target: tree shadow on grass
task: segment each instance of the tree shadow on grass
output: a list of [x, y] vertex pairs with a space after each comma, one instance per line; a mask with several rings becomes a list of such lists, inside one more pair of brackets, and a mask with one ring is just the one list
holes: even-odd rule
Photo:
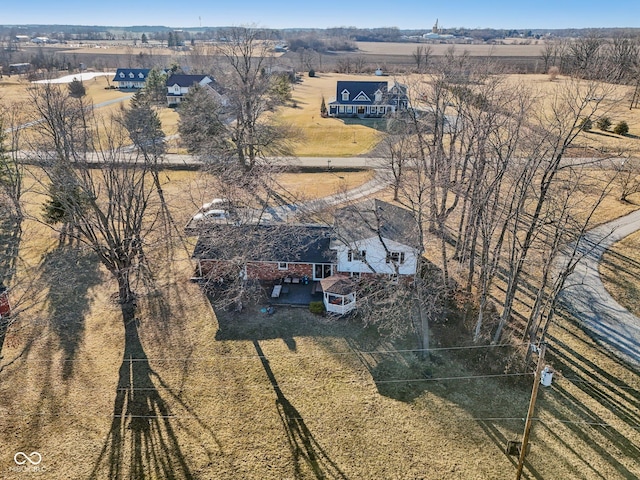
[[67, 246], [60, 246], [45, 255], [42, 262], [42, 278], [48, 290], [47, 300], [50, 316], [51, 328], [56, 333], [61, 347], [64, 352], [64, 361], [62, 373], [63, 379], [69, 378], [73, 372], [74, 359], [84, 334], [85, 324], [85, 317], [91, 307], [88, 292], [92, 287], [100, 283], [101, 279], [99, 262], [95, 254], [78, 248]]
[[140, 480], [151, 478], [174, 480], [190, 479], [194, 478], [182, 452], [172, 424], [173, 415], [167, 403], [161, 396], [153, 380], [163, 384], [159, 375], [151, 367], [139, 337], [137, 324], [131, 307], [125, 316], [125, 346], [122, 364], [120, 368], [111, 426], [103, 447], [91, 473], [90, 479], [106, 478], [119, 480], [125, 478]]
[[276, 394], [276, 407], [284, 428], [293, 459], [294, 467], [294, 479], [307, 478], [303, 467], [309, 468], [314, 478], [321, 479], [347, 479], [347, 477], [329, 457], [310, 431], [301, 415], [285, 396], [281, 389], [273, 372], [270, 367], [269, 361], [262, 350], [258, 341], [254, 339], [253, 344], [264, 368], [266, 374]]
[[[22, 235], [21, 220], [15, 217], [8, 216], [0, 219], [0, 285], [8, 286], [15, 275], [18, 258], [20, 244]], [[6, 334], [10, 319], [4, 318], [0, 320], [0, 358], [2, 358], [2, 350]]]

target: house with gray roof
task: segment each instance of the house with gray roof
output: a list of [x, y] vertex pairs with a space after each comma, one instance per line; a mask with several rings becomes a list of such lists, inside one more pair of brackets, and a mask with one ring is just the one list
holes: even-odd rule
[[[410, 279], [417, 271], [422, 250], [417, 223], [409, 210], [374, 198], [336, 211], [333, 225], [274, 223], [255, 223], [240, 224], [235, 221], [236, 212], [223, 221], [215, 219], [207, 223], [200, 223], [198, 229], [192, 229], [187, 233], [200, 234], [192, 257], [197, 263], [195, 278], [206, 279], [240, 275], [247, 280], [272, 281], [301, 278], [320, 283], [329, 278], [324, 284], [334, 289], [349, 284], [344, 278], [355, 280], [364, 276], [383, 276], [395, 281], [405, 278]], [[325, 303], [335, 305], [326, 309], [336, 308], [353, 308], [354, 297], [348, 292], [330, 290], [331, 296], [326, 296]], [[337, 298], [341, 303], [335, 304]]]
[[[204, 87], [210, 86], [214, 81], [209, 75], [197, 75], [173, 74], [168, 77], [166, 81], [167, 93], [167, 103], [169, 107], [174, 107], [179, 105], [190, 89], [197, 85]], [[213, 88], [211, 91], [214, 92]]]

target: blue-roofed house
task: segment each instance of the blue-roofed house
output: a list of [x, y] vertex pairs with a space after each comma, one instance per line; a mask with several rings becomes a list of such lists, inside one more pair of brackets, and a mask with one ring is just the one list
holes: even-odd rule
[[329, 116], [340, 117], [358, 117], [362, 118], [373, 117], [381, 117], [393, 112], [407, 110], [409, 103], [406, 86], [395, 82], [389, 89], [388, 82], [372, 81], [337, 81], [336, 100], [329, 103]]
[[112, 81], [118, 84], [118, 89], [127, 91], [140, 89], [144, 88], [150, 69], [138, 69], [118, 68]]

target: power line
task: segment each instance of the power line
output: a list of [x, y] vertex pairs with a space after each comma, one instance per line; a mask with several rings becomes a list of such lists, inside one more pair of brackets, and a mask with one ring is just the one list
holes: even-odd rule
[[[532, 376], [534, 373], [521, 372], [523, 373], [490, 374], [480, 375], [457, 376], [443, 377], [427, 377], [404, 379], [374, 380], [373, 378], [370, 383], [367, 379], [357, 378], [339, 378], [332, 377], [332, 380], [338, 380], [343, 384], [351, 384], [358, 383], [367, 384], [371, 383], [375, 384], [408, 383], [440, 381], [472, 380], [479, 379], [522, 376]], [[313, 389], [326, 389], [326, 385], [319, 383], [315, 385], [310, 385], [304, 378], [301, 382], [291, 381], [278, 382], [278, 388]], [[224, 385], [216, 387], [216, 391], [232, 388], [240, 386], [244, 388], [264, 388], [270, 390], [274, 387], [269, 383], [263, 383], [243, 384], [241, 383]], [[161, 390], [165, 387], [121, 387], [115, 389], [116, 392], [127, 391], [132, 392], [155, 391]], [[105, 390], [98, 388], [87, 389], [93, 391], [100, 391]], [[21, 392], [37, 389], [31, 389], [27, 388], [21, 388]], [[184, 394], [184, 388], [179, 391]], [[199, 394], [200, 399], [204, 396]]]
[[[129, 419], [152, 419], [199, 420], [207, 418], [221, 419], [219, 415], [162, 415], [96, 414], [69, 413], [55, 414], [37, 412], [35, 413], [20, 413], [0, 414], [0, 418], [10, 418], [41, 417], [46, 416], [58, 418], [106, 418]], [[616, 428], [620, 426], [603, 421], [573, 420], [568, 420], [539, 417], [531, 417], [532, 421], [548, 423], [557, 423], [569, 425], [579, 425], [597, 427], [607, 427]], [[456, 418], [454, 423], [465, 422], [510, 422], [514, 421], [521, 422], [525, 422], [525, 417], [472, 417], [470, 418]], [[288, 419], [301, 421], [310, 420], [326, 420], [325, 416], [320, 417], [309, 416], [305, 417], [287, 417]], [[627, 424], [623, 426], [636, 430], [640, 430], [640, 424]]]
[[[159, 357], [137, 358], [126, 359], [126, 361], [138, 362], [139, 361], [147, 362], [156, 361], [174, 361], [178, 362], [199, 361], [210, 361], [222, 358], [229, 359], [280, 358], [284, 357], [293, 358], [312, 358], [330, 356], [362, 355], [391, 354], [430, 352], [467, 350], [487, 348], [494, 348], [517, 347], [529, 344], [526, 342], [516, 344], [482, 345], [446, 347], [424, 348], [393, 350], [378, 350], [364, 351], [354, 350], [342, 352], [328, 352], [317, 354], [299, 354], [295, 353], [287, 354], [280, 354], [276, 353], [262, 356], [257, 354], [237, 355], [218, 354], [205, 357]], [[50, 359], [21, 359], [25, 362], [42, 363], [49, 363]], [[65, 359], [60, 362], [79, 362], [84, 361], [83, 359]]]

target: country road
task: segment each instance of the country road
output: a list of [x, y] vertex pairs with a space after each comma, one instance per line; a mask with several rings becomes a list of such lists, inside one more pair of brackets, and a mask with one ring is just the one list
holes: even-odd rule
[[589, 231], [580, 241], [579, 248], [587, 253], [578, 263], [574, 271], [567, 279], [561, 298], [563, 304], [578, 320], [582, 326], [595, 340], [630, 364], [640, 368], [640, 319], [620, 305], [606, 290], [599, 274], [598, 267], [604, 253], [613, 244], [640, 229], [640, 209], [632, 213]]

